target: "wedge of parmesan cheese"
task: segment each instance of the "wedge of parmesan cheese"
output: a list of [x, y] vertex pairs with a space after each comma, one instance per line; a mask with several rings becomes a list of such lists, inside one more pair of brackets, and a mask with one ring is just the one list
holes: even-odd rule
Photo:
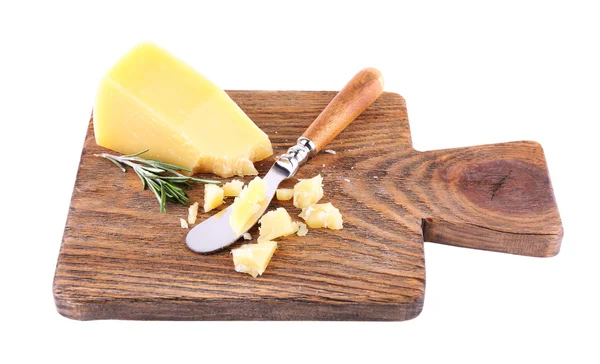
[[159, 47], [150, 43], [144, 43], [135, 47], [113, 66], [101, 81], [93, 110], [94, 132], [97, 144], [124, 154], [132, 154], [148, 149], [143, 157], [158, 160], [186, 168], [194, 173], [201, 172], [213, 173], [223, 177], [258, 174], [253, 163], [272, 155], [272, 147], [269, 139], [225, 92], [191, 67]]

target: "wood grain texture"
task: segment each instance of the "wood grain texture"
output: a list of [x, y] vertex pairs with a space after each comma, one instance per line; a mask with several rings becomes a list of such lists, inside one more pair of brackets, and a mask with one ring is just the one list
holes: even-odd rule
[[[169, 204], [167, 213], [159, 214], [156, 201], [150, 192], [140, 190], [140, 182], [134, 172], [122, 173], [108, 161], [92, 156], [105, 149], [96, 146], [90, 124], [85, 141], [57, 265], [53, 289], [58, 312], [73, 319], [213, 320], [407, 320], [419, 315], [424, 301], [425, 275], [423, 240], [473, 248], [536, 256], [551, 256], [559, 252], [562, 229], [542, 148], [535, 142], [518, 142], [425, 152], [415, 151], [412, 147], [406, 108], [402, 96], [386, 92], [341, 133], [327, 148], [336, 150], [337, 154], [321, 153], [301, 168], [297, 178], [311, 177], [319, 173], [324, 177], [325, 202], [332, 202], [344, 215], [344, 229], [337, 231], [322, 229], [310, 230], [306, 237], [290, 236], [279, 240], [279, 247], [264, 275], [256, 279], [234, 271], [231, 256], [227, 250], [211, 255], [194, 254], [184, 245], [186, 230], [180, 228], [178, 218], [188, 216], [186, 207]], [[275, 152], [274, 156], [257, 164], [260, 174], [266, 173], [276, 156], [286, 151], [335, 96], [336, 92], [296, 92], [230, 91], [230, 95], [271, 138]], [[271, 208], [286, 207], [292, 216], [301, 212], [288, 202], [274, 201]], [[202, 202], [202, 186], [197, 186], [189, 192], [192, 200]], [[283, 187], [292, 187], [296, 180], [284, 181]], [[201, 222], [210, 213], [198, 215]]]

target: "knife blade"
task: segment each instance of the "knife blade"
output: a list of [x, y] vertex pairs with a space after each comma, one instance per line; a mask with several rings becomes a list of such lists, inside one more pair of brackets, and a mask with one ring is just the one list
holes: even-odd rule
[[267, 185], [266, 197], [255, 214], [251, 217], [241, 231], [234, 231], [230, 224], [231, 206], [225, 209], [199, 224], [188, 232], [186, 238], [186, 243], [189, 249], [198, 253], [209, 253], [218, 251], [234, 243], [246, 232], [255, 225], [267, 209], [279, 185], [283, 180], [293, 177], [301, 166], [320, 151], [348, 125], [380, 96], [383, 91], [383, 79], [381, 73], [373, 68], [366, 68], [356, 74], [346, 86], [341, 90], [307, 129], [294, 146], [288, 149], [287, 153], [279, 157], [263, 179]]

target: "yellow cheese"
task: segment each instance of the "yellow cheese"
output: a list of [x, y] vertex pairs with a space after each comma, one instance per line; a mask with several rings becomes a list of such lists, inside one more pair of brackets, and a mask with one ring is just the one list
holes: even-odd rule
[[227, 183], [222, 187], [224, 191], [224, 195], [228, 197], [232, 197], [239, 196], [244, 184], [242, 181], [237, 180], [233, 180]]
[[264, 241], [268, 241], [283, 236], [290, 235], [298, 231], [298, 225], [292, 221], [292, 219], [288, 213], [284, 208], [277, 208], [277, 209], [269, 212], [262, 216], [259, 222], [261, 226], [259, 229], [259, 236], [257, 240], [260, 243]]
[[267, 135], [257, 127], [225, 92], [186, 64], [155, 45], [146, 43], [137, 46], [122, 58], [106, 75], [101, 82], [93, 111], [94, 131], [97, 144], [124, 154], [130, 154], [150, 149], [143, 157], [178, 165], [192, 171], [213, 173], [223, 177], [235, 175], [257, 175], [253, 163], [272, 155], [272, 147]]
[[285, 189], [277, 189], [276, 192], [276, 196], [277, 200], [287, 201], [293, 198], [294, 192], [294, 190], [292, 189], [287, 189], [283, 188]]
[[294, 186], [293, 197], [293, 204], [298, 208], [304, 208], [319, 201], [323, 197], [322, 178], [320, 175], [318, 175], [310, 179], [304, 179], [299, 182]]
[[180, 224], [181, 228], [189, 228], [188, 222], [184, 219], [182, 218], [178, 219], [180, 220]]
[[189, 224], [193, 224], [196, 222], [199, 204], [196, 202], [188, 208], [188, 217], [187, 219]]
[[208, 212], [213, 209], [223, 204], [224, 194], [223, 189], [217, 185], [211, 184], [205, 184], [204, 203], [204, 212]]
[[231, 251], [232, 252], [235, 269], [238, 272], [248, 273], [254, 277], [256, 277], [264, 272], [274, 253], [277, 247], [277, 243], [273, 241], [266, 241], [258, 244], [245, 244], [238, 248]]
[[300, 236], [306, 236], [308, 232], [307, 225], [301, 222], [297, 222], [298, 230], [297, 235]]
[[240, 193], [239, 197], [235, 198], [234, 202], [231, 206], [230, 224], [234, 232], [237, 234], [244, 232], [246, 223], [260, 209], [261, 205], [266, 200], [266, 183], [259, 177], [255, 177]]
[[314, 228], [323, 228], [321, 227], [338, 230], [343, 228], [343, 223], [342, 216], [339, 210], [330, 203], [326, 203], [324, 204], [317, 204], [311, 205], [303, 209], [299, 216], [305, 220], [309, 227]]

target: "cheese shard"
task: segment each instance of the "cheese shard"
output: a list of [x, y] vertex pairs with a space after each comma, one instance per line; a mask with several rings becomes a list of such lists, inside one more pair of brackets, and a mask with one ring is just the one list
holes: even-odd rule
[[196, 202], [188, 208], [188, 216], [187, 220], [189, 224], [193, 224], [196, 222], [199, 204]]
[[326, 203], [324, 204], [313, 204], [303, 209], [299, 216], [304, 219], [308, 226], [312, 228], [326, 228], [338, 230], [343, 228], [343, 220], [340, 211], [330, 203]]
[[323, 197], [322, 178], [320, 174], [310, 179], [304, 179], [299, 182], [294, 186], [293, 199], [293, 203], [295, 207], [300, 208], [304, 208], [316, 203]]
[[239, 196], [240, 193], [244, 185], [243, 181], [237, 180], [233, 180], [229, 182], [224, 184], [223, 188], [224, 194], [227, 197], [234, 197]]
[[222, 188], [216, 185], [212, 184], [205, 184], [204, 203], [204, 212], [208, 212], [224, 203], [224, 192]]
[[298, 225], [292, 221], [292, 218], [284, 208], [278, 208], [265, 214], [264, 214], [259, 221], [260, 224], [258, 242], [269, 241], [279, 237], [293, 234], [298, 231]]
[[93, 110], [94, 131], [97, 144], [124, 154], [130, 154], [149, 149], [143, 158], [154, 159], [184, 167], [195, 173], [203, 172], [216, 174], [222, 177], [237, 175], [254, 175], [258, 174], [252, 163], [272, 155], [272, 147], [267, 135], [256, 126], [226, 93], [188, 65], [152, 43], [143, 43], [132, 49], [102, 79]]
[[238, 248], [231, 251], [233, 258], [235, 269], [238, 272], [248, 273], [249, 274], [256, 278], [259, 275], [263, 274], [273, 255], [277, 247], [277, 243], [273, 241], [263, 241], [265, 242], [254, 244], [245, 244]]
[[293, 189], [281, 188], [283, 189], [277, 189], [276, 192], [276, 196], [277, 200], [286, 201], [293, 199], [294, 191]]
[[261, 203], [264, 203], [266, 199], [266, 183], [259, 177], [255, 177], [240, 193], [239, 197], [236, 197], [231, 207], [230, 224], [233, 230], [236, 234], [240, 234], [245, 231], [245, 226], [250, 218], [261, 208]]
[[308, 232], [308, 230], [307, 225], [301, 222], [297, 222], [298, 228], [297, 235], [300, 236], [306, 236]]

